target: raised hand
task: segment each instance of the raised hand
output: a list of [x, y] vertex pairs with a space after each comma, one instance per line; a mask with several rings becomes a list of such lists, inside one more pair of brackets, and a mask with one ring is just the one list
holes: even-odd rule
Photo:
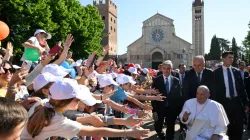
[[136, 125], [132, 128], [124, 132], [127, 132], [127, 136], [134, 138], [137, 138], [142, 139], [144, 137], [148, 137], [150, 132], [150, 130], [148, 129], [144, 129], [140, 127], [143, 123], [141, 121], [141, 123]]
[[148, 105], [149, 104], [144, 104], [143, 109], [148, 110], [152, 110], [153, 109], [152, 106]]
[[93, 126], [97, 127], [101, 127], [106, 126], [108, 125], [104, 122], [103, 121], [100, 117], [103, 117], [99, 114], [97, 115], [95, 115], [91, 116], [91, 121], [90, 122]]
[[9, 84], [11, 86], [24, 79], [25, 76], [28, 75], [29, 70], [24, 69], [26, 68], [21, 68], [21, 69], [16, 72], [15, 72], [10, 81]]
[[122, 110], [123, 113], [128, 114], [130, 113], [130, 109], [129, 109], [127, 104], [125, 105], [123, 105], [121, 110]]
[[13, 56], [13, 47], [11, 42], [8, 42], [7, 45], [6, 49], [6, 53], [10, 56]]
[[147, 113], [145, 111], [141, 110], [137, 110], [136, 114], [139, 118], [143, 118], [147, 116]]
[[156, 94], [161, 93], [156, 89], [151, 89], [151, 94]]
[[40, 98], [36, 97], [28, 97], [27, 99], [21, 102], [21, 103], [25, 109], [29, 110], [35, 103], [41, 100]]
[[142, 118], [134, 118], [135, 115], [130, 115], [129, 117], [125, 118], [125, 125], [128, 126], [134, 126], [141, 123], [143, 120]]
[[102, 55], [105, 56], [108, 52], [110, 49], [109, 45], [106, 45], [106, 46], [102, 48]]
[[189, 113], [186, 111], [185, 111], [183, 116], [183, 120], [184, 122], [187, 121], [191, 113]]
[[114, 94], [117, 90], [112, 90], [114, 91], [111, 91], [107, 93], [104, 94], [102, 98], [102, 100], [108, 99], [108, 98]]
[[163, 99], [167, 97], [163, 96], [160, 96], [163, 94], [159, 94], [157, 95], [155, 100], [158, 101], [165, 101]]
[[62, 41], [64, 46], [64, 48], [69, 49], [71, 45], [74, 40], [72, 35], [70, 34], [68, 34], [66, 40], [64, 41]]

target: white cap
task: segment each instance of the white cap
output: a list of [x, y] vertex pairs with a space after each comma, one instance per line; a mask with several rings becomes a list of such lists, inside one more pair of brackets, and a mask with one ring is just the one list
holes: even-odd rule
[[110, 73], [110, 74], [112, 78], [113, 79], [117, 77], [117, 73]]
[[76, 98], [78, 99], [88, 106], [92, 106], [96, 104], [97, 103], [101, 103], [101, 101], [100, 100], [96, 100], [91, 94], [88, 88], [82, 85], [78, 85], [77, 81], [73, 79], [64, 78], [62, 81], [55, 82], [50, 88], [50, 94], [51, 94], [50, 98], [56, 100], [63, 100], [67, 99]]
[[119, 85], [115, 82], [110, 74], [100, 74], [99, 76], [98, 74], [98, 78], [97, 76], [100, 87], [101, 88], [105, 87], [109, 85], [113, 85], [117, 86]]
[[72, 63], [71, 65], [72, 67], [77, 66], [75, 67], [81, 66], [81, 65], [83, 61], [84, 60], [79, 59], [81, 60], [77, 60], [77, 61]]
[[116, 77], [116, 82], [119, 84], [123, 84], [130, 83], [134, 85], [135, 83], [136, 85], [136, 83], [131, 76], [130, 76], [123, 74], [118, 74], [117, 79]]
[[37, 29], [34, 34], [35, 37], [38, 33], [43, 33], [47, 34], [48, 38], [47, 36], [47, 39], [51, 39], [52, 38], [51, 34], [48, 33], [41, 29]]
[[133, 67], [131, 67], [127, 70], [132, 74], [138, 74], [137, 71], [137, 69]]
[[146, 68], [145, 68], [142, 70], [144, 74], [146, 74], [150, 71]]
[[63, 77], [70, 73], [71, 71], [71, 69], [66, 69], [63, 67], [56, 64], [48, 64], [50, 65], [46, 65], [43, 69], [41, 73], [49, 72], [50, 73], [56, 76], [60, 76], [61, 77], [62, 76]]
[[94, 70], [93, 72], [88, 75], [88, 79], [91, 79], [93, 77], [91, 76], [96, 76], [96, 77], [100, 74], [98, 73]]
[[135, 64], [135, 67], [141, 69], [141, 66], [139, 64]]
[[40, 74], [35, 78], [35, 79], [33, 83], [33, 87], [34, 91], [37, 91], [42, 88], [46, 85], [51, 82], [53, 82], [60, 81], [64, 78], [62, 77], [55, 76], [48, 72]]

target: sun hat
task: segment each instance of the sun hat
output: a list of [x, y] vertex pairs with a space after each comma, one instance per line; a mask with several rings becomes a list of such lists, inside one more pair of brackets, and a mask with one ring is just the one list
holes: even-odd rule
[[88, 106], [92, 106], [96, 104], [96, 103], [100, 103], [103, 101], [97, 100], [91, 95], [91, 94], [89, 90], [86, 86], [80, 85], [78, 84], [76, 80], [72, 79], [64, 78], [63, 80], [55, 82], [50, 88], [49, 91], [50, 91], [50, 95], [49, 97], [50, 99], [59, 100], [63, 100], [67, 99], [76, 98], [80, 100], [82, 102]]
[[130, 76], [123, 74], [118, 74], [117, 79], [116, 77], [116, 82], [121, 85], [122, 84], [130, 83], [134, 85], [135, 83], [136, 85], [136, 83], [131, 76]]
[[144, 74], [146, 74], [150, 71], [146, 68], [145, 68], [142, 70]]
[[131, 67], [127, 70], [132, 74], [138, 74], [137, 71], [137, 69], [133, 67]]
[[113, 85], [117, 86], [119, 85], [115, 82], [110, 74], [101, 74], [97, 76], [100, 87], [101, 88], [105, 87], [109, 85]]
[[51, 34], [50, 34], [46, 32], [44, 31], [46, 30], [38, 29], [37, 29], [34, 34], [35, 37], [38, 33], [43, 33], [47, 34], [48, 38], [47, 36], [47, 39], [51, 39], [52, 38]]
[[67, 69], [63, 67], [56, 64], [50, 64], [46, 65], [43, 69], [41, 73], [42, 73], [48, 72], [56, 76], [61, 76], [59, 77], [63, 76], [63, 77], [70, 73], [72, 69]]
[[37, 91], [42, 88], [46, 85], [51, 82], [61, 81], [63, 78], [64, 77], [55, 76], [48, 72], [44, 72], [46, 73], [39, 74], [35, 79], [33, 83], [33, 87], [34, 91]]

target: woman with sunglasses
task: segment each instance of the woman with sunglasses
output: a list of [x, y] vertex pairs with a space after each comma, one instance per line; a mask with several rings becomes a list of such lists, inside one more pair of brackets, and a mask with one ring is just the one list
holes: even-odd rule
[[2, 66], [4, 73], [1, 73], [0, 76], [0, 97], [4, 97], [6, 96], [8, 84], [12, 77], [14, 72], [15, 72], [15, 68], [14, 70], [12, 63], [11, 65], [11, 62], [7, 61], [4, 61], [2, 64]]

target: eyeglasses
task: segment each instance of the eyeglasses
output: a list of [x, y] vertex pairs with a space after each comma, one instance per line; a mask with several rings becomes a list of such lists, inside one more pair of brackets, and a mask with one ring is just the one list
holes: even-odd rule
[[3, 69], [5, 72], [6, 74], [8, 70], [10, 73], [14, 73], [15, 71], [15, 69], [13, 68], [8, 68], [10, 69], [4, 68]]

